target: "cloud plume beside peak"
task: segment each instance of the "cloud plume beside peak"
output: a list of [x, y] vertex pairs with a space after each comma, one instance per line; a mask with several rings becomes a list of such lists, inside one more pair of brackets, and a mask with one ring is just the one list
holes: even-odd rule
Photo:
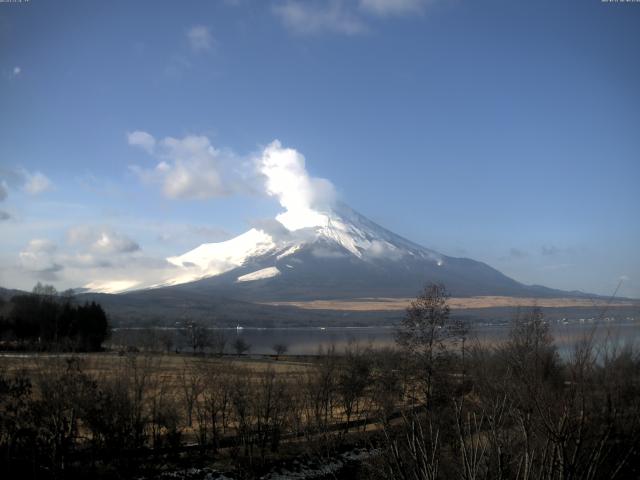
[[293, 148], [283, 148], [279, 141], [275, 140], [264, 149], [261, 155], [257, 160], [257, 170], [265, 177], [265, 189], [267, 194], [276, 197], [281, 205], [287, 211], [277, 216], [277, 219], [290, 230], [294, 230], [326, 223], [326, 217], [319, 212], [328, 208], [334, 203], [336, 197], [335, 190], [331, 182], [322, 178], [311, 177], [306, 169], [304, 156]]
[[[287, 229], [292, 230], [326, 224], [328, 218], [321, 213], [331, 208], [336, 198], [334, 186], [329, 180], [310, 176], [306, 168], [305, 157], [295, 149], [283, 147], [279, 140], [275, 140], [251, 157], [251, 162], [244, 161], [242, 157], [226, 150], [222, 151], [213, 147], [207, 136], [188, 135], [180, 139], [169, 137], [158, 141], [148, 132], [136, 131], [128, 135], [129, 144], [143, 149], [158, 161], [154, 169], [134, 165], [129, 168], [144, 182], [161, 184], [164, 196], [173, 199], [207, 199], [223, 196], [258, 191], [267, 196], [275, 197], [285, 211], [276, 217]], [[243, 171], [238, 172], [238, 165]]]

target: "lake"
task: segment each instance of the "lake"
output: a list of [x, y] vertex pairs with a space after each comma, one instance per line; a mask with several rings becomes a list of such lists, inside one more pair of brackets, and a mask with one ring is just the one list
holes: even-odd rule
[[[376, 327], [325, 327], [273, 328], [229, 328], [211, 329], [212, 334], [225, 336], [227, 353], [233, 353], [232, 343], [240, 337], [251, 346], [249, 353], [262, 355], [274, 353], [273, 346], [277, 344], [287, 345], [287, 354], [298, 355], [312, 355], [318, 353], [319, 349], [326, 349], [332, 346], [339, 352], [352, 342], [364, 347], [371, 346], [375, 348], [394, 347], [396, 326]], [[561, 355], [566, 356], [571, 352], [576, 343], [592, 332], [599, 343], [607, 342], [611, 346], [635, 345], [640, 348], [640, 321], [626, 323], [612, 322], [602, 322], [598, 325], [587, 323], [554, 323], [550, 325], [551, 332]], [[114, 330], [111, 342], [115, 346], [152, 346], [161, 342], [163, 338], [171, 337], [172, 349], [188, 350], [188, 341], [183, 329], [123, 329]], [[472, 327], [467, 344], [478, 342], [484, 345], [493, 345], [508, 339], [509, 325], [477, 325]]]

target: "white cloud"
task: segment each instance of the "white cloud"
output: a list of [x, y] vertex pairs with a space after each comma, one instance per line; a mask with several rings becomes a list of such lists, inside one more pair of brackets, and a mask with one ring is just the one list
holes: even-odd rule
[[333, 0], [326, 2], [304, 2], [289, 0], [274, 7], [273, 11], [281, 20], [285, 26], [293, 32], [299, 34], [317, 34], [325, 32], [329, 32], [353, 35], [365, 32], [367, 27], [357, 16], [346, 7], [344, 2], [340, 0]]
[[140, 249], [139, 245], [134, 241], [127, 237], [108, 232], [102, 232], [99, 238], [94, 243], [92, 247], [94, 250], [106, 253], [115, 253], [132, 252]]
[[360, 0], [360, 7], [368, 13], [380, 16], [397, 16], [413, 14], [422, 12], [428, 3], [432, 3], [433, 0]]
[[213, 45], [213, 38], [208, 27], [200, 25], [198, 25], [190, 28], [187, 33], [187, 37], [191, 46], [194, 51], [206, 51], [211, 49]]
[[15, 66], [12, 71], [13, 76], [16, 77], [20, 75], [22, 70], [20, 66]]
[[42, 173], [37, 171], [33, 173], [24, 170], [23, 173], [25, 181], [24, 186], [24, 190], [28, 193], [32, 195], [36, 195], [52, 189], [54, 184]]
[[80, 253], [61, 257], [61, 263], [65, 266], [64, 273], [65, 284], [75, 286], [82, 286], [94, 290], [113, 293], [158, 284], [175, 274], [175, 267], [169, 264], [166, 260], [144, 256], [136, 253], [132, 254], [113, 256], [108, 259], [95, 254], [87, 253]]
[[277, 197], [279, 202], [287, 211], [278, 215], [277, 219], [290, 230], [295, 230], [309, 226], [319, 225], [325, 223], [325, 216], [320, 213], [335, 201], [335, 190], [330, 181], [320, 178], [311, 177], [306, 169], [304, 156], [294, 149], [282, 147], [279, 141], [275, 140], [265, 148], [256, 162], [257, 171], [265, 177], [265, 190], [268, 195]]
[[[243, 192], [259, 190], [269, 196], [276, 197], [286, 211], [278, 216], [278, 220], [290, 230], [327, 223], [322, 211], [331, 206], [335, 199], [335, 189], [329, 180], [310, 176], [306, 169], [304, 156], [293, 148], [283, 148], [278, 139], [268, 145], [248, 163], [230, 151], [224, 153], [213, 147], [206, 136], [189, 135], [181, 139], [169, 137], [157, 142], [152, 154], [158, 161], [154, 168], [144, 168], [136, 164], [129, 167], [144, 182], [161, 184], [164, 196], [173, 199], [208, 199]], [[235, 165], [241, 165], [242, 171], [223, 169], [223, 160], [232, 160]], [[256, 178], [262, 179], [262, 183], [255, 188]]]
[[156, 143], [156, 141], [154, 137], [148, 133], [143, 131], [138, 130], [133, 132], [128, 133], [127, 136], [128, 144], [130, 145], [139, 147], [149, 153], [153, 153]]
[[310, 35], [324, 33], [336, 33], [350, 35], [361, 34], [368, 30], [367, 22], [372, 16], [379, 17], [397, 17], [420, 14], [431, 4], [437, 0], [303, 0], [284, 0], [273, 8], [274, 14], [279, 17], [283, 24], [294, 33]]
[[67, 234], [67, 239], [69, 244], [75, 246], [79, 246], [91, 252], [99, 254], [106, 255], [134, 252], [140, 250], [139, 244], [125, 235], [117, 232], [108, 227], [80, 226], [70, 228]]
[[211, 145], [208, 138], [204, 136], [188, 136], [181, 139], [168, 137], [162, 141], [168, 158], [173, 161], [172, 165], [162, 161], [158, 166], [165, 176], [164, 191], [167, 196], [173, 198], [208, 198], [227, 194], [227, 189], [223, 186], [220, 173], [218, 168], [220, 152]]
[[58, 245], [48, 239], [38, 238], [32, 240], [19, 253], [19, 266], [15, 269], [16, 278], [23, 277], [23, 283], [34, 277], [39, 279], [58, 283], [67, 288], [73, 288], [93, 282], [128, 281], [136, 285], [142, 284], [149, 285], [159, 278], [164, 278], [172, 268], [165, 260], [142, 256], [137, 242], [107, 226], [92, 226], [82, 225], [67, 230], [66, 244]]
[[29, 243], [26, 248], [19, 253], [20, 265], [25, 269], [31, 272], [51, 275], [64, 268], [54, 261], [54, 254], [57, 249], [56, 245], [52, 242], [46, 239], [32, 239]]
[[152, 182], [160, 182], [163, 186], [163, 192], [166, 197], [176, 199], [205, 199], [227, 195], [231, 192], [228, 187], [224, 185], [220, 168], [221, 152], [213, 147], [206, 136], [189, 135], [181, 139], [168, 137], [159, 142], [155, 155], [161, 159], [154, 169], [145, 169], [138, 166], [130, 167], [143, 181]]
[[[145, 254], [130, 234], [148, 234], [149, 230], [154, 228], [161, 232], [171, 226], [178, 229], [179, 225], [140, 221], [127, 224], [126, 231], [107, 225], [78, 225], [73, 228], [64, 230], [66, 222], [56, 218], [54, 223], [30, 224], [21, 221], [3, 235], [4, 247], [0, 252], [0, 284], [8, 287], [30, 289], [37, 280], [53, 284], [60, 290], [85, 286], [89, 283], [129, 282], [133, 285], [150, 286], [176, 276], [176, 268], [165, 261], [163, 249], [156, 250], [154, 254]], [[188, 236], [191, 228], [183, 227], [184, 237]], [[63, 236], [60, 241], [56, 241], [59, 235]]]
[[8, 195], [9, 188], [15, 189], [20, 188], [32, 195], [36, 195], [53, 189], [54, 185], [49, 178], [39, 171], [31, 172], [24, 168], [4, 168], [0, 167], [0, 201], [6, 199]]

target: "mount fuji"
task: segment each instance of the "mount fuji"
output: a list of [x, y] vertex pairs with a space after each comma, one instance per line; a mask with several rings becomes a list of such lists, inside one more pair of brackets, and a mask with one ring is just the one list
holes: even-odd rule
[[173, 276], [151, 287], [155, 289], [218, 295], [244, 301], [265, 302], [383, 297], [412, 297], [427, 282], [443, 283], [454, 296], [559, 296], [567, 293], [538, 286], [527, 286], [508, 277], [486, 264], [466, 258], [450, 257], [412, 242], [380, 226], [343, 204], [339, 203], [329, 208], [318, 210], [308, 208], [292, 209], [228, 241], [204, 244], [184, 254], [166, 259], [173, 267]]
[[[404, 301], [415, 296], [427, 282], [443, 283], [453, 297], [577, 297], [582, 295], [519, 283], [486, 264], [471, 259], [450, 257], [412, 242], [378, 225], [336, 199], [335, 189], [329, 180], [308, 175], [303, 154], [291, 148], [284, 148], [277, 140], [266, 146], [253, 161], [253, 171], [264, 194], [277, 199], [284, 211], [272, 219], [261, 222], [243, 234], [223, 242], [203, 244], [183, 254], [166, 258], [165, 269], [142, 280], [128, 277], [87, 284], [90, 293], [123, 319], [175, 319], [185, 315], [211, 320], [259, 322], [265, 319], [275, 322], [296, 322], [342, 318], [346, 315], [357, 316], [355, 312], [345, 313], [334, 306], [341, 301], [383, 299]], [[333, 306], [326, 310], [305, 310], [295, 302], [326, 301]]]

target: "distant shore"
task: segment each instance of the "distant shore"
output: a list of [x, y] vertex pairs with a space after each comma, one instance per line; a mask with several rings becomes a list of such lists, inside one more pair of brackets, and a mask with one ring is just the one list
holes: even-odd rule
[[[545, 298], [523, 297], [491, 296], [478, 296], [474, 297], [452, 297], [449, 301], [450, 307], [455, 310], [504, 307], [530, 307], [534, 306], [552, 308], [581, 307], [640, 307], [640, 300], [624, 300], [616, 299], [610, 303], [604, 299], [574, 298]], [[288, 306], [312, 310], [364, 311], [397, 311], [406, 309], [413, 298], [391, 298], [381, 297], [379, 298], [365, 298], [345, 300], [323, 300], [271, 302], [264, 302], [263, 305], [278, 306]]]

